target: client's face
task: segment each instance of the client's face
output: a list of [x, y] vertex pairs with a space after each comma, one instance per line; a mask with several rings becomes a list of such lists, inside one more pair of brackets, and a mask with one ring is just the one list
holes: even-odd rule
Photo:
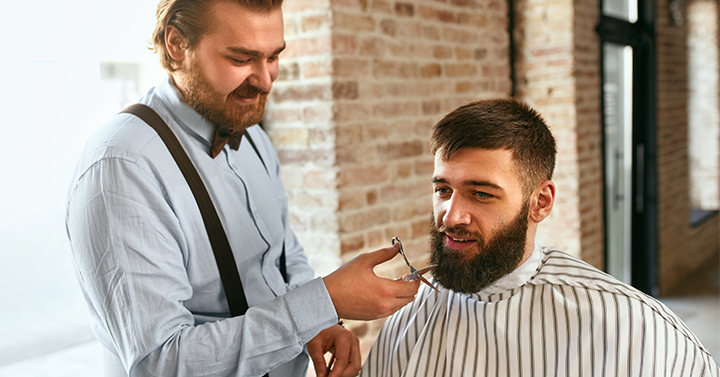
[[[430, 263], [437, 266], [432, 270], [436, 281], [443, 286], [454, 291], [464, 293], [476, 293], [513, 271], [520, 263], [524, 255], [528, 222], [529, 205], [525, 204], [516, 218], [496, 232], [492, 239], [485, 241], [479, 233], [473, 233], [461, 227], [448, 228], [442, 225], [438, 227], [433, 219], [430, 231], [431, 238], [430, 253]], [[448, 233], [465, 238], [476, 240], [477, 251], [468, 256], [464, 251], [455, 250], [447, 246]]]
[[511, 151], [505, 150], [461, 149], [445, 160], [436, 155], [433, 179], [434, 194], [433, 199], [433, 217], [431, 229], [431, 250], [430, 263], [438, 265], [432, 270], [435, 280], [443, 286], [456, 292], [476, 293], [514, 270], [529, 254], [526, 248], [530, 202], [523, 193], [516, 173]]

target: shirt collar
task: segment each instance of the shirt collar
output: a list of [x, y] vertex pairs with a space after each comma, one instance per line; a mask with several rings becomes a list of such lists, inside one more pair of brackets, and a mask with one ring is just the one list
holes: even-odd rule
[[161, 81], [157, 86], [157, 91], [161, 100], [167, 107], [171, 115], [181, 128], [202, 142], [207, 145], [208, 151], [214, 138], [215, 129], [215, 125], [207, 121], [186, 103], [184, 97], [174, 84], [173, 79], [169, 76]]
[[533, 251], [530, 257], [509, 274], [501, 278], [491, 285], [487, 287], [478, 293], [479, 296], [483, 297], [508, 291], [519, 287], [523, 285], [534, 275], [542, 260], [542, 251], [540, 246], [535, 242]]

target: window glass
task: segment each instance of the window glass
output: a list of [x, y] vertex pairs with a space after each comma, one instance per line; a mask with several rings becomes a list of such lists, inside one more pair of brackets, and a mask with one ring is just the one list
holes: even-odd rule
[[603, 0], [603, 14], [626, 21], [633, 23], [637, 21], [638, 13], [637, 0]]
[[632, 47], [605, 42], [603, 49], [604, 56], [603, 65], [603, 99], [605, 159], [605, 206], [607, 233], [607, 272], [626, 283], [630, 283], [632, 227], [632, 163], [633, 159], [632, 126]]
[[702, 220], [704, 211], [711, 211], [720, 209], [720, 161], [718, 141], [720, 137], [720, 116], [718, 106], [720, 99], [718, 94], [720, 89], [718, 74], [719, 70], [718, 57], [718, 6], [716, 1], [696, 0], [688, 4], [687, 12], [688, 32], [688, 77], [689, 83], [688, 112], [688, 150], [690, 169], [690, 207], [697, 212], [698, 220]]

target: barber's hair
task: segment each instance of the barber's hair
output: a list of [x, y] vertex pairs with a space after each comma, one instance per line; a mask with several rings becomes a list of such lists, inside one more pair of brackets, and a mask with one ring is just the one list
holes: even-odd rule
[[209, 30], [208, 14], [211, 5], [220, 1], [234, 2], [246, 8], [250, 11], [262, 13], [268, 13], [281, 7], [283, 0], [160, 0], [156, 13], [156, 25], [152, 35], [152, 50], [158, 54], [161, 64], [169, 73], [178, 69], [174, 64], [174, 59], [170, 56], [165, 43], [165, 35], [168, 25], [173, 25], [185, 39], [185, 49], [192, 49]]
[[525, 195], [529, 195], [541, 183], [552, 178], [556, 157], [556, 142], [542, 117], [526, 103], [512, 98], [496, 98], [476, 101], [462, 106], [448, 114], [434, 126], [431, 139], [432, 154], [440, 153], [442, 159], [447, 160], [457, 151], [464, 148], [477, 148], [491, 150], [505, 149], [511, 151]]

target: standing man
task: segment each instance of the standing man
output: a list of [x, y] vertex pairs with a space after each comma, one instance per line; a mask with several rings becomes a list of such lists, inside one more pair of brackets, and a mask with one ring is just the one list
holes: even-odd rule
[[361, 372], [362, 377], [432, 376], [720, 376], [720, 371], [711, 356], [679, 318], [660, 302], [577, 259], [551, 247], [541, 246], [534, 242], [537, 227], [551, 212], [555, 196], [555, 185], [551, 180], [555, 164], [556, 150], [555, 140], [540, 115], [522, 102], [512, 99], [490, 99], [467, 104], [450, 113], [434, 127], [431, 142], [436, 161], [432, 182], [434, 189], [430, 263], [438, 265], [432, 271], [440, 293], [423, 286], [413, 302], [388, 318], [373, 346]]
[[[105, 349], [105, 376], [251, 376], [304, 376], [311, 356], [318, 376], [353, 376], [360, 370], [359, 341], [337, 323], [339, 318], [367, 320], [387, 316], [412, 300], [420, 283], [391, 281], [374, 276], [373, 267], [395, 256], [399, 249], [390, 247], [360, 256], [324, 278], [316, 278], [288, 223], [287, 202], [279, 172], [279, 162], [267, 135], [258, 127], [271, 86], [278, 75], [278, 56], [285, 47], [281, 0], [161, 0], [152, 42], [169, 77], [151, 90], [139, 102], [152, 108], [172, 130], [205, 183], [231, 246], [250, 309], [243, 315], [231, 318], [227, 301], [200, 212], [181, 172], [157, 133], [139, 118], [128, 114], [117, 115], [89, 140], [80, 160], [68, 198], [66, 225], [78, 278], [92, 315], [94, 333]], [[336, 361], [329, 372], [322, 355], [333, 348]], [[282, 253], [286, 256], [287, 281], [282, 276], [280, 262]], [[257, 152], [242, 135], [245, 131], [253, 138]]]

